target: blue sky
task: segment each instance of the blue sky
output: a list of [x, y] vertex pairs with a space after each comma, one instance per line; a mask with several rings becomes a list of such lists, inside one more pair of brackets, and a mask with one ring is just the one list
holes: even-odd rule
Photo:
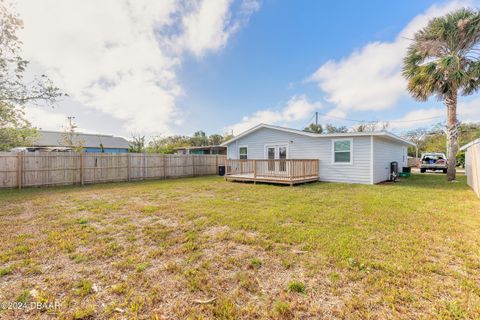
[[[75, 116], [81, 130], [130, 136], [133, 132], [151, 136], [165, 134], [191, 134], [198, 129], [210, 133], [239, 132], [261, 121], [300, 129], [307, 124], [316, 110], [321, 113], [320, 122], [351, 126], [359, 123], [341, 119], [370, 120], [391, 120], [390, 129], [397, 132], [442, 121], [444, 113], [442, 103], [434, 100], [424, 103], [414, 102], [406, 93], [404, 80], [400, 77], [401, 59], [408, 42], [407, 38], [433, 17], [462, 6], [473, 6], [471, 1], [295, 1], [263, 0], [133, 1], [125, 7], [118, 2], [108, 1], [96, 6], [94, 1], [80, 1], [75, 5], [66, 6], [55, 0], [48, 0], [41, 6], [19, 1], [16, 7], [25, 21], [25, 53], [35, 71], [45, 72], [71, 95], [51, 111], [28, 106], [27, 114], [37, 126], [47, 129], [61, 129], [67, 116]], [[473, 96], [461, 99], [459, 110], [461, 121], [480, 121], [480, 100]], [[43, 24], [45, 15], [62, 16], [51, 23]]]

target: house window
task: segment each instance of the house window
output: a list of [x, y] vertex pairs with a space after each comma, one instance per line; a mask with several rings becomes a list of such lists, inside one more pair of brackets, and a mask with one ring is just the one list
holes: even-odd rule
[[247, 159], [248, 149], [247, 147], [240, 147], [239, 150], [239, 159]]
[[352, 140], [350, 139], [344, 139], [340, 140], [333, 140], [333, 163], [342, 163], [351, 164], [352, 162]]

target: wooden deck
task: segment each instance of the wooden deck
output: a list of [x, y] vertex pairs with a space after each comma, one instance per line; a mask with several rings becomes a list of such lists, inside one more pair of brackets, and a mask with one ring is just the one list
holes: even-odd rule
[[226, 160], [226, 170], [225, 179], [231, 181], [247, 181], [273, 183], [292, 185], [297, 184], [315, 181], [319, 181], [318, 170], [318, 159], [287, 159], [277, 160], [249, 159], [247, 160]]

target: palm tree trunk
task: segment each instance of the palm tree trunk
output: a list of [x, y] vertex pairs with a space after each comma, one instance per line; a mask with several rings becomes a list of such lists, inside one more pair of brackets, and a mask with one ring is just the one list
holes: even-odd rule
[[458, 149], [458, 131], [457, 108], [457, 93], [458, 92], [454, 91], [446, 98], [444, 102], [447, 108], [447, 156], [448, 160], [447, 175], [447, 180], [451, 181], [455, 180], [456, 176], [456, 156]]

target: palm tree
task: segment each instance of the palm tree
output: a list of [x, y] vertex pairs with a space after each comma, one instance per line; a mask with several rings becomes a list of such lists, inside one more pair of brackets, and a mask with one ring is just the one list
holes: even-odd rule
[[447, 179], [450, 181], [455, 179], [456, 155], [458, 148], [457, 135], [458, 137], [457, 102], [458, 94], [469, 95], [478, 90], [480, 83], [480, 14], [477, 10], [467, 9], [460, 9], [441, 17], [430, 20], [427, 26], [416, 33], [404, 60], [403, 75], [408, 81], [408, 91], [417, 101], [426, 101], [430, 96], [434, 95], [445, 104], [447, 111], [447, 154], [448, 162]]

